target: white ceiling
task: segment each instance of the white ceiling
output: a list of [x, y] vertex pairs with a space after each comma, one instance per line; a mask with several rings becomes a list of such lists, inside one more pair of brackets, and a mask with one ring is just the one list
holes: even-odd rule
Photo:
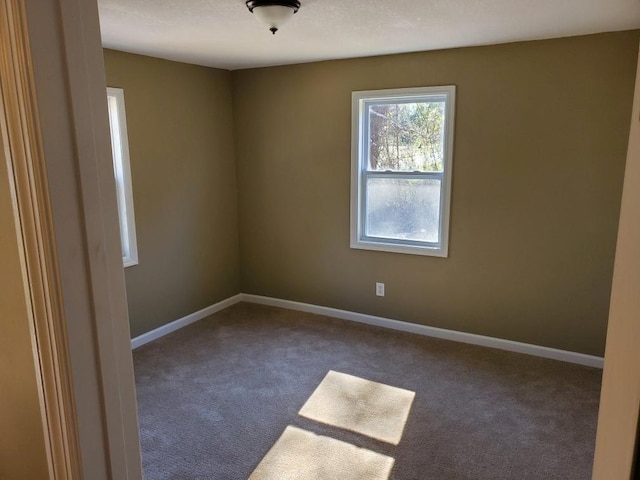
[[247, 11], [244, 0], [98, 0], [103, 43], [105, 47], [191, 63], [228, 69], [237, 69], [376, 55], [559, 37], [640, 28], [640, 0], [303, 0], [299, 12], [274, 36]]

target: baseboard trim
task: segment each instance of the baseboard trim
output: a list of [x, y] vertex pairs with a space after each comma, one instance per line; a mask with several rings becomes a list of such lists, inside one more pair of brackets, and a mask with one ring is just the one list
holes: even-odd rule
[[499, 349], [603, 369], [604, 359], [600, 357], [497, 338], [405, 322], [392, 319], [316, 305], [257, 295], [240, 293], [136, 337], [131, 340], [132, 350], [137, 348], [240, 302], [246, 302], [317, 314], [410, 333], [464, 343]]
[[150, 331], [136, 337], [131, 340], [131, 348], [135, 349], [152, 341], [164, 336], [188, 325], [205, 318], [217, 312], [243, 301], [243, 294], [237, 294], [186, 316]]
[[515, 352], [602, 369], [603, 368], [604, 358], [600, 357], [508, 340], [468, 333], [427, 326], [349, 311], [281, 299], [250, 294], [240, 294], [242, 301], [317, 314], [391, 329], [426, 336]]

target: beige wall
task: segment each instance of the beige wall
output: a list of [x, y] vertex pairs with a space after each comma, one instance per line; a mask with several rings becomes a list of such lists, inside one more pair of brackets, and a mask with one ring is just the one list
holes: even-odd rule
[[[625, 155], [638, 46], [637, 31], [563, 39], [248, 70], [233, 72], [235, 132], [239, 190], [242, 291], [390, 317], [395, 319], [592, 354], [603, 355]], [[456, 84], [457, 97], [449, 258], [444, 259], [349, 249], [350, 126], [351, 91], [359, 90]], [[374, 295], [374, 281], [386, 282], [386, 298]]]
[[230, 72], [174, 62], [105, 49], [105, 64], [108, 86], [123, 88], [125, 96], [139, 257], [139, 265], [125, 268], [132, 336], [138, 335], [198, 310], [240, 292], [239, 275], [236, 178], [233, 142]]

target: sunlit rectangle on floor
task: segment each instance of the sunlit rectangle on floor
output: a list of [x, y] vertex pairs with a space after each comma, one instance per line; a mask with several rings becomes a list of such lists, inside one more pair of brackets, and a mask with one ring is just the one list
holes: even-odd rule
[[312, 433], [292, 426], [288, 426], [251, 475], [248, 480], [387, 480], [389, 476], [394, 463], [394, 459], [348, 443]]
[[301, 416], [329, 425], [366, 435], [372, 438], [396, 445], [400, 442], [415, 394], [411, 391], [333, 371], [329, 371], [325, 377], [299, 412]]

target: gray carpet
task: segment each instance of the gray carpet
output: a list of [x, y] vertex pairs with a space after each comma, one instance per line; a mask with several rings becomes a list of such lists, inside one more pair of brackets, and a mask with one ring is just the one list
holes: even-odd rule
[[[407, 334], [304, 313], [241, 303], [136, 350], [134, 354], [144, 471], [146, 480], [183, 479], [246, 480], [289, 424], [395, 458], [391, 480], [589, 479], [591, 474], [601, 375], [599, 370], [534, 357]], [[297, 413], [330, 369], [416, 392], [401, 442], [396, 446], [301, 417]]]

